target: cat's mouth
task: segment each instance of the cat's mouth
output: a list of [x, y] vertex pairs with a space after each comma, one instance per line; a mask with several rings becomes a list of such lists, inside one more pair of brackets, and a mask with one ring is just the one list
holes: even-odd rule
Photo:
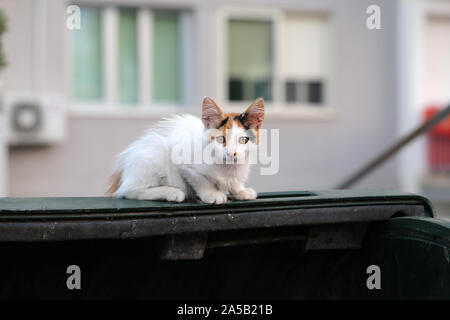
[[244, 159], [239, 157], [227, 157], [224, 159], [226, 164], [241, 164], [245, 163]]

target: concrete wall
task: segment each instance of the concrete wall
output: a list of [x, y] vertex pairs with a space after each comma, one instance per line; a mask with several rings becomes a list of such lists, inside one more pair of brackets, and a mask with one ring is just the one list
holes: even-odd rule
[[[279, 1], [167, 1], [192, 5], [195, 13], [196, 47], [201, 48], [195, 57], [196, 69], [196, 88], [193, 97], [200, 109], [201, 96], [216, 96], [214, 49], [215, 39], [215, 10], [222, 5], [284, 6], [288, 8], [327, 10], [332, 15], [335, 28], [335, 100], [336, 116], [326, 120], [293, 119], [281, 116], [267, 119], [266, 128], [280, 128], [280, 172], [273, 176], [261, 176], [254, 169], [249, 182], [259, 191], [280, 190], [308, 190], [332, 188], [395, 139], [395, 33], [396, 1], [362, 1], [358, 0], [336, 1], [289, 0]], [[144, 128], [157, 120], [154, 116], [120, 118], [111, 116], [80, 116], [70, 115], [68, 121], [68, 139], [63, 145], [41, 148], [15, 148], [10, 150], [9, 161], [9, 196], [99, 196], [104, 192], [114, 156], [141, 133]], [[9, 65], [4, 74], [5, 90], [41, 90], [65, 94], [68, 76], [65, 70], [66, 56], [63, 49], [65, 33], [64, 25], [65, 5], [62, 1], [47, 1], [47, 20], [45, 42], [38, 45], [46, 47], [40, 58], [33, 55], [33, 3], [27, 0], [7, 0], [0, 3], [10, 17], [10, 27], [4, 45], [8, 55]], [[363, 188], [398, 188], [396, 163], [392, 161], [372, 174], [356, 187]], [[366, 8], [371, 4], [379, 4], [382, 10], [382, 30], [367, 30], [366, 25]], [[44, 74], [36, 75], [37, 70], [44, 70]], [[141, 0], [136, 3], [153, 2]]]

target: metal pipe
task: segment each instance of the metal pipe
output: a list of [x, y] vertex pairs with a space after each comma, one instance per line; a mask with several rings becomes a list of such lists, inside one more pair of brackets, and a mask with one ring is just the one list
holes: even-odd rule
[[337, 189], [345, 189], [349, 187], [358, 181], [394, 155], [401, 149], [411, 141], [420, 135], [431, 129], [450, 114], [450, 104], [432, 117], [429, 120], [425, 121], [416, 128], [396, 142], [379, 155], [372, 160], [342, 183], [337, 186]]

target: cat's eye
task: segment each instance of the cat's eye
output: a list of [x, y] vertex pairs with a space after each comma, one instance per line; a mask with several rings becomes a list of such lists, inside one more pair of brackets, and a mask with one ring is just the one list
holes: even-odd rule
[[223, 136], [218, 136], [217, 138], [216, 136], [216, 141], [221, 144], [225, 143], [225, 137]]
[[249, 138], [247, 137], [243, 137], [245, 136], [239, 138], [239, 143], [242, 144], [246, 144], [249, 140]]

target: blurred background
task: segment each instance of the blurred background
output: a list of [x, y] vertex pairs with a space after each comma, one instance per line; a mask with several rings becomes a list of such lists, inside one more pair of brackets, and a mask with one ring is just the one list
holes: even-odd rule
[[[280, 168], [276, 175], [262, 176], [255, 167], [248, 183], [258, 191], [309, 190], [332, 189], [395, 141], [413, 129], [428, 116], [450, 102], [450, 1], [402, 0], [371, 1], [351, 0], [165, 0], [103, 0], [58, 1], [42, 0], [0, 0], [1, 26], [0, 92], [2, 107], [0, 114], [0, 195], [13, 197], [56, 196], [104, 196], [115, 155], [141, 134], [143, 130], [163, 116], [184, 112], [200, 115], [202, 97], [210, 96], [225, 110], [244, 110], [255, 97], [262, 96], [266, 102], [266, 128], [280, 129]], [[431, 199], [442, 217], [450, 217], [450, 124], [448, 120], [429, 133], [415, 140], [387, 162], [352, 187], [356, 189], [390, 189], [423, 194]]]

